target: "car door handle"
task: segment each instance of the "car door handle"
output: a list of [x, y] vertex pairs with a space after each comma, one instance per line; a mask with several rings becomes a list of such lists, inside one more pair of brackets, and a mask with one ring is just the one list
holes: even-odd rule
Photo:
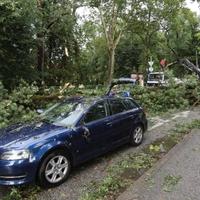
[[135, 115], [131, 115], [130, 118], [133, 119], [134, 119], [136, 115], [134, 114]]
[[108, 126], [112, 126], [112, 122], [107, 122], [106, 125]]

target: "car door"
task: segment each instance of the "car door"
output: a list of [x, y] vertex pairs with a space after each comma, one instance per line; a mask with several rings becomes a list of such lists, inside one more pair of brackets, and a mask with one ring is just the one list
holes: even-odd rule
[[112, 131], [113, 137], [113, 145], [122, 143], [127, 141], [130, 133], [130, 122], [134, 117], [130, 111], [124, 103], [122, 99], [118, 98], [113, 98], [115, 99], [109, 99], [109, 104], [111, 112], [111, 116], [112, 126], [113, 133]]
[[126, 133], [130, 133], [130, 131], [134, 128], [134, 124], [138, 122], [138, 118], [140, 113], [140, 109], [139, 105], [138, 105], [130, 98], [124, 98], [122, 101], [126, 108], [126, 114], [125, 112], [126, 118], [128, 132]]
[[108, 109], [107, 102], [103, 100], [101, 100], [93, 105], [85, 114], [80, 125], [77, 130], [79, 134], [79, 138], [75, 138], [77, 139], [78, 151], [79, 153], [77, 154], [79, 162], [80, 161], [84, 161], [99, 155], [107, 150], [111, 140], [110, 136], [111, 128], [109, 122]]

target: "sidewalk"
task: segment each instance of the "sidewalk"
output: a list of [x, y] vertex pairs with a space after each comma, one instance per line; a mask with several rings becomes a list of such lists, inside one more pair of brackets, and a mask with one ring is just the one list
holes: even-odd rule
[[177, 145], [152, 168], [135, 182], [134, 182], [132, 186], [118, 197], [117, 200], [200, 200], [200, 130], [193, 130], [190, 134], [186, 136], [182, 142]]

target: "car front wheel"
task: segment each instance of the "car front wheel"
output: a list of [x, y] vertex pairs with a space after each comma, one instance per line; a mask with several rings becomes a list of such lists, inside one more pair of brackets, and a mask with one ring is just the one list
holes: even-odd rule
[[71, 164], [70, 160], [65, 151], [60, 150], [56, 150], [58, 151], [53, 152], [46, 156], [41, 165], [38, 173], [38, 177], [39, 185], [46, 188], [53, 187], [57, 186], [61, 184], [68, 178], [71, 168]]
[[144, 136], [144, 130], [142, 126], [141, 125], [137, 125], [133, 130], [131, 134], [131, 136], [130, 143], [134, 146], [138, 146], [142, 143]]

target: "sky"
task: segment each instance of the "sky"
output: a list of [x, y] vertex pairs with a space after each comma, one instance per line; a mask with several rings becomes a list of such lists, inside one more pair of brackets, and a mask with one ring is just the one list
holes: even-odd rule
[[[196, 14], [200, 16], [200, 6], [199, 8], [200, 2], [198, 5], [197, 1], [193, 2], [192, 0], [185, 0], [186, 4], [186, 7], [190, 8], [192, 11], [198, 13]], [[86, 19], [88, 18], [88, 14], [90, 13], [89, 9], [88, 9], [84, 7], [85, 8], [79, 8], [77, 12], [82, 18], [87, 18]], [[82, 21], [84, 19], [80, 20]]]
[[193, 11], [197, 13], [199, 16], [200, 14], [200, 9], [198, 3], [195, 1], [196, 2], [192, 2], [191, 0], [186, 0], [186, 3], [187, 7], [188, 7]]

